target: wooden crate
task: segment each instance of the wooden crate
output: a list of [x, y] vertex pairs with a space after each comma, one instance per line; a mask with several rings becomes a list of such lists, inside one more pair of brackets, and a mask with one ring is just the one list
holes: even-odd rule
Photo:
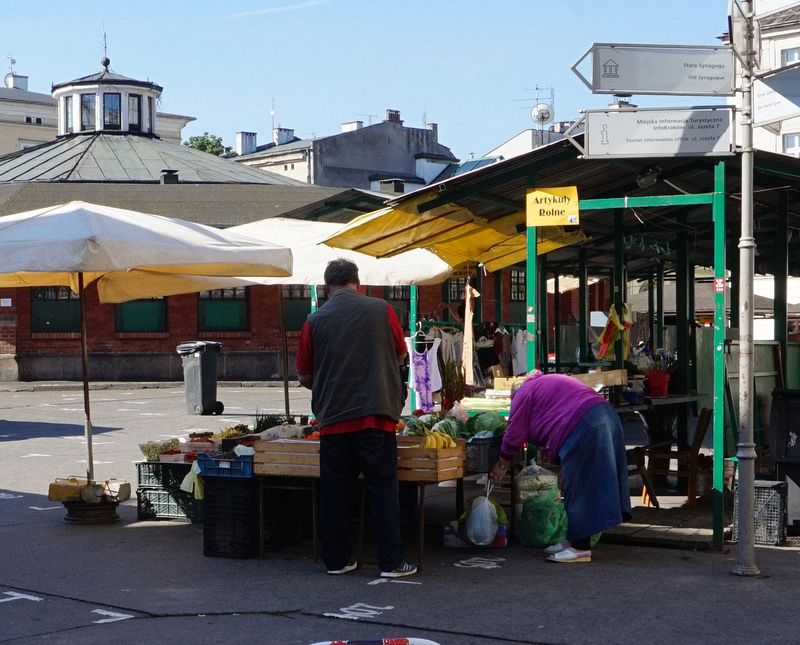
[[465, 453], [465, 442], [462, 438], [457, 440], [457, 446], [453, 448], [425, 448], [419, 447], [422, 437], [398, 437], [398, 458], [397, 463], [398, 481], [427, 481], [436, 482], [460, 478], [464, 476]]
[[626, 385], [628, 381], [627, 369], [613, 369], [615, 370], [600, 371], [584, 374], [573, 374], [572, 377], [577, 379], [592, 388], [599, 386], [609, 386]]
[[255, 453], [254, 458], [254, 474], [259, 475], [277, 475], [319, 478], [320, 474], [319, 467], [319, 441], [315, 440], [293, 439], [280, 439], [268, 441], [259, 441], [254, 444]]
[[[443, 481], [463, 477], [465, 460], [465, 440], [459, 439], [455, 448], [424, 448], [418, 447], [422, 437], [398, 437], [398, 456], [397, 465], [399, 481]], [[319, 477], [319, 441], [282, 439], [278, 440], [256, 442], [253, 468], [255, 475], [277, 475], [307, 477]]]

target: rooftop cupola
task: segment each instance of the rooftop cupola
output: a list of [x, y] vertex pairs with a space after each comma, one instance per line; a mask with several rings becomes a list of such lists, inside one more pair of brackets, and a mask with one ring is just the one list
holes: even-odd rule
[[52, 86], [52, 95], [58, 106], [58, 136], [100, 131], [106, 132], [133, 133], [155, 135], [156, 102], [164, 88], [152, 82], [136, 80], [110, 71], [110, 60], [105, 56], [101, 61], [101, 72]]

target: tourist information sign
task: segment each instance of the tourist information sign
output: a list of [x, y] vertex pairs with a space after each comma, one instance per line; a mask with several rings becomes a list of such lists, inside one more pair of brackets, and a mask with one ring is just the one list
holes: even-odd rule
[[[573, 72], [595, 93], [730, 96], [734, 94], [735, 81], [734, 54], [731, 46], [698, 46], [594, 43], [572, 67]], [[592, 81], [587, 80], [577, 68], [590, 55], [592, 59]]]
[[[585, 159], [598, 159], [646, 157], [713, 156], [733, 155], [734, 151], [734, 130], [732, 126], [732, 107], [724, 106], [705, 107], [655, 108], [632, 108], [586, 110], [581, 118], [564, 134], [580, 151]], [[582, 144], [576, 141], [572, 133], [581, 127], [585, 128]]]

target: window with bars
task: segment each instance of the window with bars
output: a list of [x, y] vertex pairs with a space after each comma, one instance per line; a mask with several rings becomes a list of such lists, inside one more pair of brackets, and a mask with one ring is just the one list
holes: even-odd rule
[[246, 287], [232, 287], [232, 288], [204, 291], [199, 294], [198, 328], [202, 331], [247, 331], [249, 327], [249, 308], [248, 291]]
[[466, 278], [450, 278], [448, 281], [448, 302], [459, 302], [465, 299]]
[[[296, 285], [283, 285], [282, 288], [285, 328], [290, 331], [295, 331], [300, 330], [307, 317], [311, 310], [311, 286], [298, 284]], [[316, 286], [317, 294], [317, 307], [321, 306], [325, 300], [324, 286]]]
[[167, 332], [167, 313], [166, 298], [153, 298], [136, 300], [116, 305], [115, 315], [117, 332]]
[[409, 328], [409, 317], [411, 290], [409, 285], [402, 285], [400, 286], [392, 286], [386, 287], [385, 296], [387, 300], [394, 310], [402, 327], [405, 329]]
[[388, 287], [387, 296], [389, 300], [410, 300], [410, 286], [405, 285], [403, 286], [392, 286]]
[[510, 276], [511, 281], [510, 290], [510, 300], [514, 302], [526, 301], [526, 274], [525, 270], [519, 269], [511, 269]]
[[80, 305], [78, 295], [73, 293], [69, 287], [54, 287], [35, 287], [31, 289], [31, 331], [35, 333], [60, 332], [80, 332]]
[[110, 130], [117, 130], [121, 129], [121, 93], [103, 93], [103, 128]]

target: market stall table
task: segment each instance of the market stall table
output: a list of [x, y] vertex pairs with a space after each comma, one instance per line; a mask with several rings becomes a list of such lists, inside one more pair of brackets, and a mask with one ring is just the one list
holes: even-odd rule
[[[280, 478], [300, 478], [305, 479], [312, 494], [313, 549], [316, 558], [318, 544], [317, 517], [319, 502], [319, 441], [303, 439], [279, 439], [271, 441], [260, 441], [255, 443], [254, 472], [260, 481], [259, 488], [262, 491], [281, 486]], [[465, 442], [458, 439], [454, 448], [424, 448], [419, 446], [422, 437], [400, 436], [398, 440], [398, 458], [397, 465], [398, 481], [416, 484], [419, 509], [418, 536], [418, 565], [422, 565], [424, 550], [425, 492], [428, 485], [454, 480], [463, 482], [465, 459]], [[363, 542], [364, 519], [364, 494], [362, 489], [359, 524], [359, 548]], [[263, 511], [259, 518], [260, 525], [260, 536], [264, 534]], [[463, 488], [460, 496], [461, 506], [456, 512], [463, 510]]]

